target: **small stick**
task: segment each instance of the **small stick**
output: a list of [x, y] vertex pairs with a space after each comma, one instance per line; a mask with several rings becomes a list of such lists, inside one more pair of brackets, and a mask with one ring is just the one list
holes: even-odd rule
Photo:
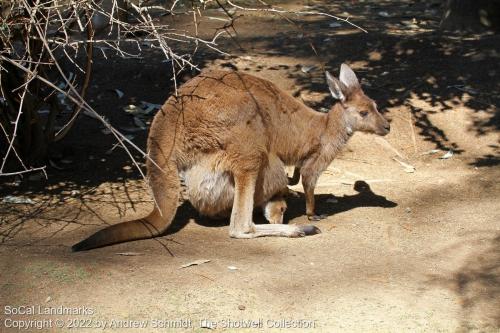
[[387, 148], [393, 152], [399, 157], [403, 159], [408, 160], [405, 156], [393, 147], [388, 141], [381, 137], [376, 137], [375, 140], [377, 143], [386, 148]]
[[408, 121], [410, 125], [412, 137], [413, 145], [414, 149], [414, 153], [417, 154], [418, 152], [416, 140], [415, 131], [413, 124], [413, 116], [410, 110], [409, 114], [409, 118]]

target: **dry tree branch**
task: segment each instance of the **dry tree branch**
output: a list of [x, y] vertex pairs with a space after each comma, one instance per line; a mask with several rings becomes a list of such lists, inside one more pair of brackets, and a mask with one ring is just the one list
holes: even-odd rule
[[[94, 28], [90, 15], [88, 11], [86, 11], [87, 21], [87, 49], [86, 53], [87, 59], [85, 71], [85, 76], [81, 93], [81, 98], [84, 99], [85, 98], [90, 80], [92, 68], [94, 43], [93, 41], [95, 30], [94, 32]], [[81, 110], [81, 106], [75, 103], [70, 121], [61, 128], [54, 136], [53, 140], [56, 142], [64, 138], [69, 132], [75, 122], [77, 116]]]
[[[0, 168], [0, 175], [23, 174], [30, 171], [40, 170], [24, 163], [21, 155], [16, 150], [16, 135], [27, 94], [31, 99], [30, 84], [35, 78], [50, 90], [46, 98], [39, 97], [38, 104], [48, 99], [55, 91], [74, 104], [68, 121], [55, 133], [51, 128], [46, 128], [49, 143], [63, 139], [72, 127], [81, 111], [86, 111], [103, 124], [115, 137], [144, 177], [127, 144], [149, 160], [148, 154], [113, 127], [84, 100], [89, 86], [94, 49], [99, 49], [107, 61], [105, 49], [113, 50], [121, 58], [138, 58], [143, 56], [142, 44], [146, 43], [153, 47], [160, 48], [164, 57], [172, 62], [172, 81], [177, 94], [177, 76], [185, 67], [200, 71], [192, 56], [203, 46], [225, 55], [229, 55], [217, 45], [219, 38], [226, 35], [238, 44], [230, 29], [236, 33], [234, 22], [239, 16], [231, 13], [217, 0], [217, 4], [223, 9], [229, 20], [224, 22], [224, 26], [216, 30], [211, 39], [204, 39], [199, 34], [201, 9], [205, 9], [206, 2], [191, 2], [191, 7], [180, 10], [176, 10], [180, 0], [175, 0], [169, 8], [146, 4], [150, 1], [108, 0], [78, 0], [64, 1], [46, 0], [42, 1], [14, 0], [10, 6], [10, 10], [2, 12], [2, 16], [6, 15], [8, 31], [0, 31], [0, 78], [4, 75], [11, 74], [3, 64], [13, 65], [12, 69], [24, 74], [26, 78], [23, 85], [19, 85], [15, 88], [23, 92], [16, 98], [4, 99], [17, 102], [15, 109], [9, 102], [5, 112], [0, 106], [0, 111], [12, 119], [12, 129], [9, 122], [1, 124], [3, 134], [9, 147]], [[365, 32], [365, 30], [345, 18], [326, 13], [310, 11], [288, 11], [272, 7], [260, 0], [267, 8], [252, 8], [241, 6], [231, 0], [227, 0], [224, 5], [232, 6], [235, 10], [274, 13], [286, 18], [285, 14], [326, 16], [351, 25]], [[177, 15], [186, 14], [193, 16], [194, 34], [176, 28], [159, 20], [157, 15]], [[23, 169], [17, 173], [5, 173], [4, 169], [8, 155], [14, 155], [20, 162]], [[82, 85], [79, 89], [75, 78], [68, 75], [63, 68], [63, 61], [67, 61], [83, 75]], [[182, 54], [172, 46], [180, 43], [186, 45], [193, 45], [192, 53]], [[86, 65], [80, 66], [77, 61], [78, 51], [83, 44], [86, 51]], [[52, 109], [51, 120], [47, 126], [55, 127], [55, 115], [58, 111]], [[12, 32], [17, 30], [24, 31], [25, 40], [21, 40]], [[38, 55], [31, 46], [37, 43], [42, 48]], [[123, 45], [136, 45], [138, 54]], [[121, 15], [125, 9], [131, 20], [122, 19]], [[53, 78], [46, 73], [54, 75], [63, 81], [60, 84]], [[2, 93], [14, 94], [1, 86]], [[82, 36], [82, 32], [86, 32], [87, 36]], [[23, 47], [18, 47], [20, 40]], [[74, 60], [71, 55], [74, 50]]]
[[[146, 181], [146, 177], [139, 165], [125, 143], [125, 142], [129, 144], [137, 151], [142, 154], [142, 157], [149, 160], [160, 170], [164, 172], [162, 168], [141, 149], [130, 140], [111, 125], [97, 112], [87, 104], [80, 101], [72, 95], [67, 95], [71, 100], [82, 108], [90, 112], [97, 119], [107, 127], [127, 153], [130, 158], [142, 176]], [[8, 62], [35, 78], [41, 81], [57, 91], [63, 93], [65, 92], [48, 80], [33, 72], [14, 61], [8, 58], [6, 58], [0, 55], [0, 59]], [[13, 173], [3, 174], [6, 175], [22, 174], [31, 170], [25, 170]], [[32, 168], [31, 171], [43, 169], [45, 173], [44, 167], [40, 168]], [[157, 204], [156, 200], [153, 195], [153, 199], [156, 206]]]
[[21, 175], [26, 173], [30, 173], [34, 172], [41, 171], [43, 172], [46, 178], [48, 177], [45, 171], [46, 167], [47, 166], [43, 166], [43, 167], [30, 168], [26, 168], [26, 170], [22, 170], [13, 172], [4, 172], [0, 173], [0, 177], [3, 176], [12, 176]]
[[318, 16], [323, 16], [335, 19], [335, 20], [344, 22], [366, 33], [368, 31], [357, 25], [351, 21], [349, 21], [349, 18], [343, 18], [327, 13], [323, 12], [309, 11], [291, 11], [280, 9], [274, 8], [266, 4], [267, 8], [253, 8], [245, 7], [235, 4], [230, 0], [226, 2], [236, 9], [252, 12], [267, 12], [283, 14], [307, 15]]

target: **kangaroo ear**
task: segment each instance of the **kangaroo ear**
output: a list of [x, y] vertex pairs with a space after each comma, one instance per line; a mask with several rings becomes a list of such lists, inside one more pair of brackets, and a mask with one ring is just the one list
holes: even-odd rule
[[327, 71], [325, 73], [328, 86], [332, 96], [336, 99], [343, 102], [346, 99], [343, 90], [343, 85], [338, 79], [333, 76]]
[[353, 71], [347, 64], [343, 63], [341, 66], [339, 78], [341, 83], [343, 83], [349, 90], [358, 88], [361, 86], [360, 85], [355, 73]]

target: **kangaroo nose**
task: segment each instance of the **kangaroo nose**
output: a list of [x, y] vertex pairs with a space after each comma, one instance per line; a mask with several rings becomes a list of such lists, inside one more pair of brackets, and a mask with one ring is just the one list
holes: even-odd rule
[[384, 129], [388, 131], [390, 131], [390, 125], [391, 124], [387, 123], [384, 125]]

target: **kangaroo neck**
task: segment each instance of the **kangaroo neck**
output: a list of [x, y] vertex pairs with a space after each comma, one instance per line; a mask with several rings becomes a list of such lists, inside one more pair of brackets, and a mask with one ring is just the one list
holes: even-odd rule
[[328, 114], [315, 111], [305, 106], [298, 107], [296, 112], [292, 113], [287, 120], [288, 126], [283, 126], [283, 123], [277, 125], [274, 142], [279, 149], [275, 150], [277, 154], [286, 165], [296, 165], [308, 159], [321, 156], [322, 159], [333, 159], [338, 151], [345, 145], [352, 133], [342, 105], [339, 103], [332, 108]]
[[328, 114], [327, 123], [324, 135], [322, 140], [325, 145], [329, 143], [339, 147], [338, 149], [342, 148], [348, 141], [354, 132], [353, 125], [349, 119], [345, 111], [344, 106], [340, 103], [336, 103], [333, 107]]
[[328, 159], [333, 159], [337, 154], [346, 144], [354, 133], [353, 123], [349, 119], [345, 110], [341, 103], [336, 103], [328, 114], [328, 118], [325, 130], [321, 139], [321, 143], [324, 148], [325, 156]]

